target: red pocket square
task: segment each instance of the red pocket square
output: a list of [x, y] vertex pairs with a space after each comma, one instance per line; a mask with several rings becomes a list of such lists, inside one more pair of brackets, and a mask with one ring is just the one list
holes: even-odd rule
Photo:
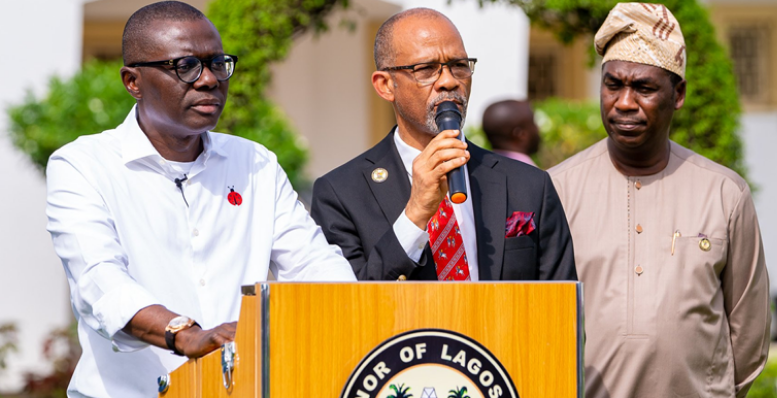
[[505, 234], [505, 238], [527, 235], [536, 229], [533, 212], [525, 212], [515, 211], [506, 221]]

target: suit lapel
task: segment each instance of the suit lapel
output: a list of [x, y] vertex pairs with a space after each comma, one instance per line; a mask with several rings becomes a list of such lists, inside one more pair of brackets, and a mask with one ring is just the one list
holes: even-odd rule
[[[361, 170], [365, 179], [389, 224], [393, 224], [405, 207], [410, 196], [410, 184], [406, 171], [393, 142], [393, 132], [385, 137], [382, 141], [366, 154], [365, 159], [370, 163]], [[383, 182], [376, 182], [372, 177], [372, 172], [378, 168], [383, 168], [388, 172], [387, 177]]]
[[469, 142], [470, 160], [467, 164], [470, 180], [471, 195], [475, 222], [477, 239], [479, 276], [481, 280], [497, 280], [501, 278], [503, 264], [505, 217], [507, 210], [507, 183], [505, 175], [493, 169], [498, 162], [498, 158]]

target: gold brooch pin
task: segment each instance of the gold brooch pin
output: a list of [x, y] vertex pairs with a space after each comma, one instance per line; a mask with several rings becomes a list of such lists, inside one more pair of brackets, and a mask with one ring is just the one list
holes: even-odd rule
[[372, 171], [371, 176], [372, 180], [378, 183], [381, 183], [387, 180], [388, 177], [388, 173], [386, 169], [382, 168], [376, 168], [376, 169]]

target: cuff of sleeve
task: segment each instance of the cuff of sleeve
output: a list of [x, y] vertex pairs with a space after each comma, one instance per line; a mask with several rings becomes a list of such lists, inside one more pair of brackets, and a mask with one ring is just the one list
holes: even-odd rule
[[140, 350], [149, 346], [150, 344], [144, 342], [120, 330], [115, 334], [114, 334], [111, 340], [112, 350], [115, 352], [120, 352], [125, 353], [132, 352]]
[[[94, 315], [100, 324], [100, 327], [105, 335], [112, 340], [140, 310], [151, 305], [159, 304], [161, 303], [145, 289], [138, 285], [133, 283], [125, 283], [104, 294], [95, 304], [93, 308]], [[119, 339], [125, 341], [130, 337], [125, 334], [124, 337]]]
[[429, 236], [427, 232], [420, 229], [408, 218], [403, 209], [403, 211], [393, 225], [393, 230], [401, 246], [407, 255], [413, 262], [418, 263], [421, 258], [424, 249], [429, 240]]

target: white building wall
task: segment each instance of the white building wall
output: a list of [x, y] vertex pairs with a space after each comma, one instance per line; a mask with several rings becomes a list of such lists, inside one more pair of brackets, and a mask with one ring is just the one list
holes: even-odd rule
[[774, 148], [777, 148], [777, 112], [770, 113], [750, 113], [743, 115], [741, 122], [742, 128], [741, 135], [744, 144], [745, 156], [749, 179], [756, 187], [754, 199], [761, 229], [767, 265], [772, 283], [770, 285], [772, 294], [777, 294], [777, 283], [773, 282], [777, 279], [777, 206], [777, 178], [774, 171]]
[[0, 373], [0, 391], [18, 389], [21, 385], [21, 371], [40, 369], [43, 361], [41, 350], [45, 335], [53, 329], [67, 325], [71, 316], [66, 279], [60, 262], [54, 253], [49, 235], [46, 230], [45, 201], [45, 182], [41, 173], [33, 167], [27, 156], [13, 148], [8, 135], [8, 122], [5, 110], [11, 104], [19, 104], [28, 89], [32, 89], [38, 94], [43, 93], [51, 75], [70, 75], [80, 67], [83, 0], [25, 0], [3, 2], [0, 14], [0, 43], [5, 59], [0, 65], [0, 165], [0, 230], [0, 323], [15, 322], [19, 330], [19, 353], [10, 357], [10, 369]]

